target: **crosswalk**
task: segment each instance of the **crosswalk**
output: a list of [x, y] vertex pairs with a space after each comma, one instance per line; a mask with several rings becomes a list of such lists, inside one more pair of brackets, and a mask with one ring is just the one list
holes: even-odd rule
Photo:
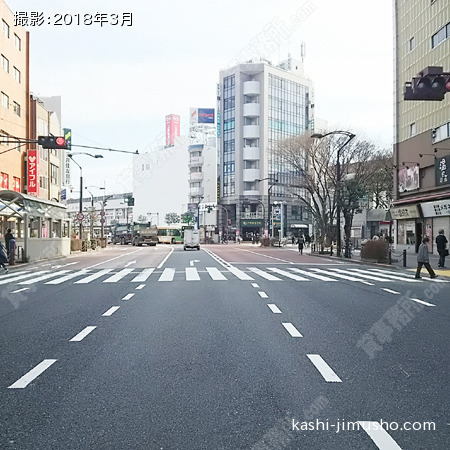
[[398, 282], [413, 283], [435, 282], [440, 283], [448, 283], [450, 280], [421, 278], [423, 279], [416, 279], [410, 274], [381, 269], [340, 268], [330, 267], [323, 268], [313, 267], [308, 268], [288, 267], [242, 267], [229, 266], [225, 267], [207, 267], [203, 268], [189, 267], [182, 269], [169, 268], [159, 269], [152, 267], [148, 268], [100, 269], [84, 269], [73, 271], [69, 269], [54, 271], [49, 270], [31, 271], [22, 271], [0, 277], [0, 285], [9, 284], [21, 286], [28, 286], [41, 283], [47, 285], [58, 285], [71, 282], [76, 285], [83, 284], [89, 284], [95, 281], [106, 283], [128, 282], [133, 283], [186, 281], [191, 282], [206, 280], [221, 282], [237, 280], [246, 281], [264, 280], [271, 282], [289, 281], [300, 282], [324, 282], [329, 283], [347, 281], [369, 285], [373, 285], [377, 282], [386, 283], [394, 283]]

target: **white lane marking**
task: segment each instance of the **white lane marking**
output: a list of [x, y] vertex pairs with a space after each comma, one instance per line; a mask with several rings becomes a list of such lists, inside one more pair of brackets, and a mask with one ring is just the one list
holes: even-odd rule
[[200, 260], [191, 260], [190, 263], [190, 267], [193, 267], [194, 266], [196, 262], [200, 262]]
[[157, 267], [158, 269], [162, 267], [170, 256], [174, 250], [174, 247], [171, 247], [169, 253]]
[[131, 261], [129, 262], [124, 266], [125, 268], [131, 265], [136, 263], [136, 259], [135, 261]]
[[132, 293], [130, 293], [128, 294], [121, 299], [123, 300], [129, 300], [136, 294]]
[[23, 289], [19, 289], [11, 292], [12, 293], [17, 293], [31, 289], [29, 288], [21, 288]]
[[312, 354], [307, 354], [307, 356], [321, 374], [325, 380], [325, 381], [330, 382], [342, 382], [342, 381], [326, 362], [323, 359], [320, 355]]
[[279, 314], [281, 314], [282, 313], [280, 309], [274, 304], [268, 304], [267, 306], [271, 309], [272, 313]]
[[387, 288], [382, 288], [382, 290], [392, 294], [399, 295], [400, 295], [400, 292], [395, 291]]
[[110, 316], [120, 308], [120, 306], [114, 306], [109, 309], [103, 314], [101, 315], [104, 317]]
[[292, 337], [303, 337], [303, 336], [295, 327], [292, 323], [282, 323], [282, 324]]
[[[360, 282], [360, 283], [373, 286], [375, 284], [360, 279], [339, 273], [333, 273], [332, 276], [335, 277], [344, 279], [349, 281]], [[311, 268], [313, 271], [321, 273], [329, 274], [329, 272], [323, 271], [325, 270], [315, 268]]]
[[[290, 268], [290, 270], [296, 272], [296, 273], [300, 273], [307, 276], [318, 279], [322, 281], [333, 282], [337, 281], [337, 280], [318, 274], [309, 272], [301, 269], [295, 268]], [[324, 271], [323, 271], [323, 273], [328, 273]], [[316, 269], [312, 269], [310, 270], [314, 270]]]
[[[446, 283], [450, 283], [450, 281], [449, 280], [437, 279], [431, 279], [427, 277], [425, 279], [425, 277], [421, 280], [415, 280], [414, 277], [408, 277], [407, 273], [406, 275], [405, 273], [405, 278], [412, 280], [421, 282], [425, 281], [436, 282]], [[399, 273], [381, 269], [371, 269], [369, 270], [379, 272], [397, 275]]]
[[[394, 282], [392, 281], [394, 280], [385, 278], [369, 275], [362, 273], [356, 272], [352, 270], [350, 273], [351, 276], [362, 277], [360, 278], [367, 279], [382, 282]], [[335, 268], [330, 268], [331, 271], [345, 274], [349, 274], [348, 270], [339, 269]]]
[[166, 282], [167, 281], [173, 281], [173, 280], [175, 273], [175, 269], [173, 268], [165, 268], [163, 272], [159, 278], [158, 281]]
[[248, 267], [249, 270], [266, 279], [270, 281], [282, 281], [281, 278], [274, 276], [259, 269], [255, 267]]
[[153, 273], [154, 269], [155, 268], [147, 268], [149, 269], [145, 269], [134, 278], [130, 281], [133, 282], [145, 282], [152, 273]]
[[50, 272], [47, 270], [43, 270], [45, 271], [41, 271], [30, 273], [26, 273], [28, 274], [18, 276], [13, 278], [3, 279], [3, 277], [0, 281], [0, 285], [5, 284], [19, 280], [32, 277], [41, 274]]
[[[397, 280], [408, 282], [416, 283], [420, 283], [423, 281], [410, 278], [403, 277], [392, 275], [387, 274], [383, 274], [379, 276], [386, 278]], [[377, 274], [368, 270], [356, 269], [351, 269], [349, 270], [373, 275]]]
[[235, 267], [231, 266], [228, 267], [228, 269], [231, 273], [241, 280], [253, 280], [255, 279], [241, 270]]
[[206, 269], [210, 276], [213, 280], [227, 280], [227, 278], [220, 272], [218, 268], [214, 267], [206, 267]]
[[130, 255], [143, 250], [142, 247], [141, 249], [135, 250], [131, 252], [112, 258], [108, 260], [103, 261], [88, 267], [85, 269], [90, 269], [95, 267], [120, 258], [123, 258]]
[[64, 266], [68, 266], [78, 264], [79, 262], [78, 260], [77, 262], [73, 262], [65, 264]]
[[27, 285], [36, 283], [40, 281], [61, 275], [70, 271], [71, 270], [63, 270], [56, 272], [40, 276], [40, 277], [25, 281], [20, 282], [17, 284], [23, 285]]
[[69, 342], [77, 342], [81, 341], [88, 335], [96, 328], [98, 327], [94, 326], [88, 326], [71, 339], [70, 340]]
[[259, 288], [259, 285], [256, 283], [251, 283], [252, 287], [257, 288]]
[[204, 248], [203, 250], [210, 256], [215, 260], [222, 266], [226, 268], [232, 267], [231, 266], [231, 264], [226, 261], [211, 251], [211, 250]]
[[45, 359], [14, 383], [8, 387], [10, 389], [25, 388], [25, 387], [58, 360], [54, 359]]
[[263, 291], [259, 291], [258, 294], [259, 294], [261, 298], [269, 298], [267, 294]]
[[373, 441], [377, 447], [381, 450], [401, 450], [401, 448], [382, 426], [379, 422], [362, 421], [358, 421], [358, 423]]
[[103, 281], [103, 283], [115, 283], [117, 282], [133, 271], [133, 269], [122, 269], [122, 270]]
[[186, 280], [189, 281], [199, 281], [200, 279], [200, 277], [196, 268], [194, 267], [187, 267], [186, 269], [185, 267], [185, 272]]
[[109, 273], [112, 269], [102, 269], [102, 270], [94, 274], [82, 279], [75, 282], [74, 284], [85, 284], [89, 283], [94, 280], [103, 276], [104, 275]]
[[284, 276], [288, 278], [293, 279], [297, 281], [310, 281], [309, 279], [299, 276], [277, 268], [269, 267], [268, 270], [270, 270], [274, 272]]
[[140, 290], [144, 288], [145, 286], [145, 284], [142, 284], [138, 286], [137, 285], [136, 290]]
[[411, 300], [424, 305], [427, 306], [437, 306], [434, 304], [432, 304], [422, 300], [414, 298], [410, 298], [410, 300]]
[[85, 269], [83, 269], [79, 271], [65, 276], [60, 278], [55, 279], [45, 283], [46, 284], [60, 284], [64, 282], [79, 276], [85, 275], [89, 272]]
[[29, 271], [20, 271], [16, 272], [4, 274], [0, 277], [3, 279], [5, 279], [9, 278], [23, 274], [29, 273]]

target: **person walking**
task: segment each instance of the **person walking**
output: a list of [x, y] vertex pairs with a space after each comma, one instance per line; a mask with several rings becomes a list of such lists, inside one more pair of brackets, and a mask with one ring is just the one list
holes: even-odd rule
[[440, 257], [438, 267], [441, 268], [445, 268], [445, 257], [448, 256], [448, 250], [446, 247], [448, 241], [445, 235], [444, 234], [444, 230], [440, 229], [435, 241], [436, 243], [438, 253]]
[[0, 243], [0, 267], [2, 267], [5, 271], [5, 273], [8, 273], [9, 271], [5, 265], [8, 261], [8, 259], [6, 251], [3, 245], [3, 244]]
[[9, 259], [10, 249], [10, 240], [13, 239], [14, 239], [14, 237], [12, 233], [10, 228], [8, 228], [6, 234], [5, 233], [5, 238], [6, 252]]
[[421, 278], [420, 274], [422, 267], [424, 265], [432, 279], [437, 277], [437, 276], [431, 267], [429, 263], [429, 253], [427, 244], [430, 240], [429, 237], [425, 236], [422, 241], [421, 245], [419, 246], [418, 253], [417, 257], [418, 265], [415, 278], [417, 279]]
[[303, 255], [304, 241], [303, 235], [300, 235], [297, 242], [299, 251], [301, 255]]

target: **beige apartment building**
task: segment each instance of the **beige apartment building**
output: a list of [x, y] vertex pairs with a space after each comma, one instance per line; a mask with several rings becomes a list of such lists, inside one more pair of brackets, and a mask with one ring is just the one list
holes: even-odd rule
[[390, 213], [395, 223], [395, 242], [398, 249], [413, 253], [417, 252], [418, 246], [425, 235], [429, 236], [432, 244], [429, 249], [437, 253], [434, 242], [439, 230], [443, 228], [448, 238], [450, 231], [450, 93], [446, 94], [443, 101], [403, 100], [404, 83], [409, 82], [428, 66], [443, 66], [443, 72], [450, 72], [450, 4], [448, 0], [394, 0], [395, 67], [394, 82], [395, 89], [394, 108], [394, 162], [395, 166], [394, 203]]

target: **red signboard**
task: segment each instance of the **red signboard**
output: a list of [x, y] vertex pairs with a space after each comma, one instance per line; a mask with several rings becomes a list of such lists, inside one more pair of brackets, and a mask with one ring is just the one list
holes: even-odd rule
[[17, 192], [21, 192], [21, 183], [20, 178], [16, 177], [13, 177], [13, 183], [12, 190], [16, 191]]
[[27, 172], [28, 188], [27, 193], [30, 195], [39, 196], [39, 189], [38, 168], [39, 154], [37, 149], [32, 149], [28, 151], [28, 163]]
[[9, 189], [9, 175], [5, 173], [1, 172], [0, 175], [0, 187], [5, 189]]
[[172, 114], [167, 116], [166, 117], [166, 146], [173, 146], [175, 141], [175, 137], [181, 136], [180, 135], [180, 117], [181, 116]]

